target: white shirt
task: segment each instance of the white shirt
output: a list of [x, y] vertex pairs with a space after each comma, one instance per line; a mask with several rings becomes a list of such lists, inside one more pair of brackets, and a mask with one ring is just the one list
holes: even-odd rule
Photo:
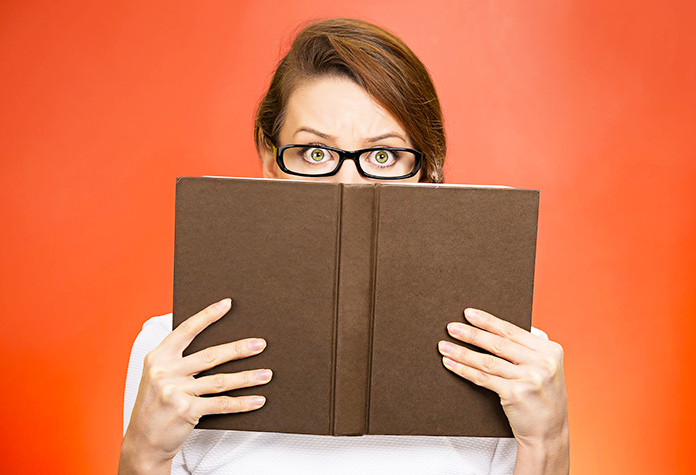
[[[512, 438], [439, 437], [425, 436], [373, 436], [343, 437], [272, 433], [194, 429], [173, 461], [172, 474], [380, 474], [509, 474], [513, 471], [516, 454], [516, 441]], [[140, 382], [145, 355], [159, 345], [172, 330], [172, 314], [152, 318], [145, 323], [132, 348], [127, 375], [124, 403], [124, 435], [128, 425]], [[545, 333], [533, 328], [532, 333], [545, 337]]]

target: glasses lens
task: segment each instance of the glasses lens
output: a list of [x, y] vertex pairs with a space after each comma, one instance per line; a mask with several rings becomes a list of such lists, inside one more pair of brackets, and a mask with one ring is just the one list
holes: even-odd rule
[[406, 176], [412, 173], [416, 165], [417, 159], [416, 155], [412, 152], [387, 149], [374, 149], [364, 152], [360, 157], [360, 164], [364, 171], [369, 174], [378, 177], [385, 177], [385, 178]]
[[299, 146], [295, 147], [290, 147], [284, 150], [282, 154], [282, 159], [283, 163], [288, 170], [292, 172], [308, 175], [319, 175], [332, 172], [337, 167], [340, 158], [337, 152], [318, 147], [308, 146]]

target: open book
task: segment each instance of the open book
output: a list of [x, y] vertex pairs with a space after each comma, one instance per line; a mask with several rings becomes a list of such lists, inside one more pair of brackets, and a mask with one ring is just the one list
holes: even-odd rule
[[269, 344], [261, 355], [224, 364], [205, 374], [270, 367], [275, 374], [269, 385], [232, 391], [230, 395], [263, 394], [267, 404], [259, 410], [243, 414], [204, 416], [197, 427], [207, 428], [336, 435], [385, 434], [487, 436], [508, 437], [512, 435], [497, 394], [466, 381], [443, 368], [437, 342], [448, 338], [446, 323], [463, 320], [462, 311], [469, 306], [482, 309], [528, 330], [531, 318], [538, 204], [538, 190], [423, 184], [339, 184], [298, 181], [202, 177], [177, 179], [174, 290], [174, 326], [213, 302], [229, 296], [234, 302], [228, 314], [205, 330], [191, 343], [185, 355], [210, 346], [249, 337], [263, 337]]

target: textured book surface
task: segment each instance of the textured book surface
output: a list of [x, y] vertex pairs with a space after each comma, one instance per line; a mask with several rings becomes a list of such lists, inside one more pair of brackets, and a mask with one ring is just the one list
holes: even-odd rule
[[291, 181], [219, 178], [180, 178], [177, 183], [175, 247], [174, 326], [207, 305], [227, 296], [235, 301], [228, 314], [199, 335], [186, 351], [186, 355], [210, 346], [249, 337], [262, 337], [268, 341], [268, 348], [258, 356], [222, 365], [205, 374], [268, 367], [275, 373], [269, 385], [232, 391], [229, 395], [262, 394], [268, 399], [264, 408], [250, 413], [203, 417], [197, 427], [206, 428], [337, 435], [354, 434], [512, 436], [497, 395], [453, 375], [442, 366], [436, 342], [447, 338], [446, 323], [462, 320], [462, 311], [469, 306], [483, 309], [526, 329], [530, 328], [538, 204], [538, 191], [437, 185], [376, 184], [356, 185]]

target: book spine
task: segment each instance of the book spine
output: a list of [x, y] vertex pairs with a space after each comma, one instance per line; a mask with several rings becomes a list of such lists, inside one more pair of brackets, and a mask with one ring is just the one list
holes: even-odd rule
[[372, 327], [374, 241], [375, 226], [374, 213], [378, 187], [361, 185], [343, 185], [339, 257], [340, 265], [338, 279], [335, 350], [334, 400], [332, 435], [361, 435], [367, 432], [367, 400], [369, 396], [370, 346]]

